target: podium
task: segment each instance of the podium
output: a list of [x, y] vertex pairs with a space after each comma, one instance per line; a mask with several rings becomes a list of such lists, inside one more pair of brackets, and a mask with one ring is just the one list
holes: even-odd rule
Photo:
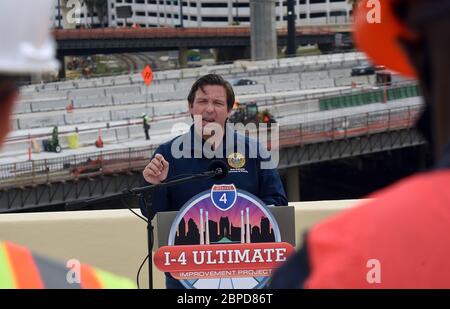
[[[267, 208], [274, 218], [278, 225], [282, 242], [288, 243], [294, 247], [296, 246], [295, 223], [295, 208], [292, 206], [279, 206], [275, 207], [267, 207]], [[155, 228], [154, 235], [153, 252], [164, 246], [168, 246], [169, 235], [172, 225], [177, 216], [178, 212], [175, 211], [171, 212], [161, 212], [157, 214], [154, 220], [154, 224]], [[163, 278], [162, 272], [153, 267], [153, 279], [155, 279], [155, 275], [161, 279]]]

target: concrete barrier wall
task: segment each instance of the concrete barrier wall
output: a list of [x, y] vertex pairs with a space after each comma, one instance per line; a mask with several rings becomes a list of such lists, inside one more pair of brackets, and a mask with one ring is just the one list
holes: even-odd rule
[[318, 71], [316, 72], [308, 72], [302, 73], [301, 72], [300, 77], [302, 81], [309, 80], [314, 80], [329, 79], [330, 77], [328, 71]]
[[70, 104], [71, 100], [67, 99], [63, 99], [65, 100], [50, 100], [46, 101], [32, 102], [31, 104], [31, 108], [32, 112], [40, 112], [58, 110], [65, 110], [68, 105]]
[[23, 101], [35, 101], [42, 100], [59, 99], [63, 99], [67, 98], [67, 91], [47, 91], [45, 92], [37, 92], [21, 93], [20, 99]]
[[19, 129], [23, 130], [24, 129], [39, 128], [46, 127], [50, 127], [56, 125], [60, 126], [65, 124], [64, 113], [65, 112], [61, 112], [61, 114], [57, 115], [45, 116], [29, 118], [31, 117], [21, 118], [18, 119], [19, 125]]
[[[95, 145], [95, 141], [97, 140], [98, 136], [98, 132], [97, 132], [93, 131], [95, 132], [91, 132], [85, 133], [87, 132], [81, 133], [79, 135], [79, 143], [80, 147], [86, 146], [90, 146]], [[68, 145], [67, 137], [63, 138], [60, 138], [61, 142], [63, 141]]]
[[141, 74], [133, 74], [129, 75], [132, 85], [133, 84], [138, 83], [142, 83], [144, 82], [143, 78]]
[[290, 82], [297, 82], [301, 79], [300, 78], [298, 73], [293, 73], [289, 74], [271, 75], [271, 81], [276, 84]]
[[[79, 141], [80, 147], [83, 146], [90, 146], [94, 145], [100, 133], [104, 143], [112, 142], [116, 142], [116, 137], [115, 130], [113, 129], [101, 129], [103, 130], [99, 130], [90, 132], [83, 132], [79, 134]], [[64, 137], [59, 139], [63, 141], [68, 145], [67, 141], [67, 137]]]
[[170, 131], [176, 126], [183, 123], [190, 125], [192, 121], [190, 117], [185, 117], [175, 120], [170, 120], [158, 122], [150, 122], [150, 131]]
[[330, 87], [334, 87], [334, 83], [333, 79], [328, 78], [326, 79], [319, 79], [307, 80], [303, 80], [301, 81], [300, 86], [302, 90], [311, 89], [323, 88]]
[[300, 88], [300, 86], [298, 81], [294, 81], [292, 82], [279, 83], [275, 84], [274, 83], [270, 84], [265, 84], [266, 92], [269, 92], [267, 93], [276, 92], [288, 91], [299, 90]]
[[75, 88], [76, 88], [78, 83], [67, 82], [65, 83], [60, 83], [57, 87], [59, 91], [67, 90], [71, 90]]
[[30, 103], [26, 102], [22, 102], [20, 101], [16, 103], [14, 106], [14, 112], [12, 113], [16, 114], [29, 113], [31, 112], [31, 107]]
[[195, 83], [196, 79], [181, 79], [176, 83], [174, 84], [175, 90], [175, 91], [179, 91], [182, 90], [186, 92], [184, 93], [189, 93], [190, 90], [193, 84]]
[[143, 127], [139, 126], [132, 126], [134, 127], [130, 127], [129, 133], [130, 131], [130, 137], [133, 138], [140, 138], [144, 139], [145, 137], [145, 133]]
[[[140, 107], [123, 105], [120, 110], [114, 109], [110, 111], [106, 109], [99, 111], [86, 109], [80, 110], [75, 110], [71, 113], [66, 113], [64, 102], [58, 105], [60, 110], [57, 115], [25, 114], [18, 114], [13, 127], [15, 130], [20, 129], [26, 129], [42, 127], [49, 127], [55, 125], [67, 125], [80, 124], [93, 122], [104, 122], [129, 119], [134, 118], [140, 118], [144, 112], [149, 116], [162, 116], [187, 112], [187, 103], [183, 102], [178, 102], [156, 103], [157, 105], [150, 104], [146, 107]], [[110, 98], [93, 98], [79, 99], [78, 104], [86, 104], [85, 108], [91, 105], [110, 104]], [[139, 96], [130, 96], [133, 100], [140, 101]], [[50, 105], [55, 103], [46, 102], [45, 104]], [[107, 100], [105, 103], [103, 100]]]
[[118, 76], [113, 78], [113, 81], [114, 85], [124, 85], [132, 83], [130, 77], [125, 75], [126, 76]]
[[170, 92], [166, 92], [154, 93], [152, 94], [153, 100], [153, 101], [157, 102], [158, 101], [166, 101], [179, 100], [186, 99], [188, 94], [188, 90], [186, 88], [185, 90], [181, 90], [174, 92], [175, 91]]
[[[63, 82], [26, 87], [22, 88], [22, 105], [17, 107], [17, 113], [24, 114], [33, 111], [65, 110], [72, 97], [76, 108], [107, 105], [112, 104], [112, 94], [115, 105], [138, 103], [145, 101], [159, 101], [185, 100], [189, 90], [195, 80], [194, 76], [200, 75], [209, 71], [225, 70], [228, 75], [226, 78], [234, 78], [230, 75], [231, 71], [236, 76], [247, 76], [258, 81], [258, 85], [235, 87], [237, 94], [253, 93], [262, 92], [262, 88], [269, 92], [303, 89], [312, 89], [344, 85], [351, 85], [352, 80], [358, 83], [374, 83], [374, 76], [350, 78], [350, 70], [338, 68], [327, 71], [332, 63], [344, 64], [342, 67], [349, 67], [349, 63], [358, 62], [364, 57], [359, 53], [345, 53], [347, 54], [327, 55], [283, 59], [258, 62], [259, 70], [253, 70], [256, 64], [251, 62], [252, 70], [248, 70], [248, 65], [231, 64], [213, 67], [175, 71], [168, 71], [155, 73], [155, 81], [149, 89], [151, 93], [147, 96], [143, 91], [147, 91], [146, 87], [140, 82], [140, 74], [126, 75], [85, 80]], [[46, 116], [36, 115], [36, 117], [17, 120], [13, 128], [18, 129], [34, 128], [46, 124], [59, 125], [76, 123], [80, 120], [85, 124], [86, 118], [72, 117], [71, 121], [66, 123], [61, 116]], [[185, 112], [186, 108], [170, 104], [161, 109], [156, 108], [155, 115], [166, 115], [170, 113]], [[115, 115], [114, 119], [120, 119], [133, 117], [137, 114], [127, 115], [122, 113], [121, 117]], [[305, 72], [306, 69], [313, 69], [323, 67], [320, 71]], [[284, 76], [277, 74], [284, 71], [297, 73], [289, 73]], [[186, 80], [180, 80], [181, 76], [193, 76]], [[291, 82], [296, 79], [300, 80], [299, 85]], [[98, 119], [97, 115], [92, 115], [91, 119]], [[130, 84], [133, 79], [137, 84]], [[278, 81], [278, 83], [272, 83], [268, 81]]]
[[115, 105], [130, 104], [138, 103], [151, 102], [152, 100], [152, 96], [149, 92], [148, 96], [147, 94], [121, 94], [113, 95], [114, 106]]
[[[49, 213], [0, 215], [0, 239], [12, 241], [27, 246], [36, 252], [65, 262], [71, 259], [77, 259], [83, 263], [87, 263], [129, 278], [135, 280], [136, 274], [140, 264], [146, 255], [146, 224], [127, 210], [114, 211]], [[147, 270], [142, 269], [141, 283], [147, 282], [146, 276]]]
[[274, 74], [276, 71], [276, 74], [287, 74], [291, 72], [293, 72], [293, 68], [291, 67], [285, 66], [281, 66], [274, 69]]
[[330, 77], [335, 78], [333, 77], [344, 76], [349, 77], [351, 73], [351, 70], [349, 69], [332, 69], [334, 70], [330, 70], [329, 73]]
[[262, 84], [258, 84], [254, 85], [242, 86], [237, 86], [233, 87], [234, 91], [236, 95], [253, 94], [255, 94], [264, 93], [265, 91], [264, 85]]
[[[276, 82], [292, 80], [299, 72], [325, 70], [339, 70], [344, 67], [351, 68], [365, 58], [361, 53], [345, 53], [341, 54], [324, 55], [301, 57], [254, 62], [239, 63], [191, 69], [163, 71], [154, 73], [154, 81], [151, 87], [152, 93], [167, 92], [183, 89], [189, 89], [198, 77], [209, 72], [215, 72], [223, 75], [228, 79], [240, 77], [255, 77], [264, 75], [274, 78]], [[88, 97], [96, 97], [113, 94], [130, 93], [137, 91], [136, 87], [144, 87], [140, 74], [130, 74], [117, 76], [52, 83], [31, 86], [22, 88], [24, 100], [58, 99]], [[261, 81], [261, 83], [267, 84], [269, 82]], [[349, 74], [341, 74], [344, 76]], [[144, 92], [141, 88], [140, 92]]]
[[105, 89], [106, 95], [120, 94], [124, 94], [128, 93], [135, 94], [141, 93], [141, 90], [139, 86], [123, 86], [119, 87], [113, 87]]
[[[277, 119], [281, 117], [286, 117], [294, 115], [300, 113], [315, 112], [320, 110], [319, 105], [319, 100], [315, 99], [315, 100], [306, 101], [302, 101], [296, 104], [284, 105], [285, 106], [278, 105], [274, 105], [270, 110], [271, 112]], [[262, 110], [266, 107], [262, 106], [259, 108]]]
[[250, 77], [250, 79], [255, 81], [259, 83], [260, 84], [266, 84], [266, 85], [270, 83], [270, 76], [254, 76]]
[[165, 103], [161, 103], [152, 105], [154, 109], [153, 110], [154, 116], [160, 116], [174, 114], [186, 112], [188, 111], [188, 103], [186, 102], [175, 102], [177, 103], [171, 102], [163, 102]]
[[69, 114], [67, 114], [65, 118], [66, 122], [66, 124], [80, 124], [87, 123], [102, 122], [106, 122], [110, 121], [110, 117], [109, 113], [105, 112], [100, 112], [94, 113], [89, 111], [85, 111], [81, 112], [74, 111], [73, 113]]
[[[64, 262], [74, 259], [135, 280], [138, 267], [147, 254], [146, 243], [146, 224], [127, 210], [103, 210], [99, 211], [89, 211], [46, 213], [16, 214], [0, 215], [0, 239], [12, 241], [18, 244], [27, 246], [34, 251]], [[328, 201], [324, 202], [292, 203], [295, 208], [295, 229], [297, 237], [297, 245], [301, 244], [303, 235], [311, 226], [354, 205], [357, 201]], [[153, 280], [155, 288], [164, 288], [164, 274], [154, 268], [154, 276]], [[142, 287], [147, 287], [147, 270], [145, 265], [141, 272], [140, 280]], [[158, 226], [155, 218], [154, 226]]]
[[172, 79], [181, 78], [181, 71], [179, 70], [167, 70], [169, 71], [165, 71], [166, 79]]
[[23, 93], [29, 93], [36, 92], [37, 90], [37, 86], [35, 85], [26, 85], [28, 86], [24, 86], [20, 87], [20, 92]]
[[[233, 64], [218, 65], [196, 68], [191, 68], [179, 70], [171, 70], [154, 72], [154, 83], [166, 81], [173, 82], [181, 79], [190, 78], [195, 79], [209, 72], [225, 75], [235, 74], [233, 75], [248, 74], [251, 72], [255, 72], [259, 69], [268, 73], [286, 73], [300, 71], [304, 71], [305, 66], [317, 64], [321, 66], [335, 66], [338, 64], [347, 66], [356, 64], [365, 59], [364, 54], [357, 52], [351, 52], [349, 53], [343, 53], [323, 55], [318, 55], [260, 61], [255, 62], [245, 61], [240, 61]], [[66, 81], [27, 86], [21, 89], [28, 91], [50, 92], [58, 90], [65, 90], [77, 88], [86, 88], [116, 85], [128, 85], [142, 82], [141, 73], [130, 74], [115, 76], [110, 76], [101, 78], [83, 79], [76, 81]]]
[[75, 98], [72, 100], [75, 108], [81, 108], [98, 107], [112, 105], [112, 97], [108, 96], [102, 96], [102, 97], [82, 98]]
[[28, 153], [28, 142], [26, 141], [21, 141], [23, 142], [8, 143], [3, 145], [0, 149], [0, 154], [7, 156], [16, 155], [20, 155], [20, 154], [24, 155]]
[[13, 130], [18, 130], [19, 128], [19, 124], [18, 119], [11, 119], [10, 122], [10, 126], [11, 130], [10, 128], [11, 132]]
[[125, 128], [121, 128], [115, 129], [115, 133], [117, 141], [121, 141], [126, 140], [130, 138], [130, 132], [129, 127], [123, 127]]
[[39, 90], [46, 91], [52, 91], [57, 90], [57, 83], [45, 83], [47, 84], [42, 84], [38, 86]]
[[95, 81], [95, 84], [99, 87], [106, 87], [113, 86], [114, 84], [114, 83], [113, 79], [101, 78], [103, 79], [99, 79]]
[[298, 202], [288, 204], [295, 207], [295, 218], [296, 244], [297, 248], [301, 247], [303, 243], [303, 237], [308, 230], [316, 224], [328, 218], [363, 202], [362, 200], [340, 200], [338, 201]]
[[97, 85], [96, 80], [92, 79], [93, 80], [77, 80], [76, 84], [78, 88], [89, 88], [96, 87]]
[[146, 108], [137, 108], [118, 110], [113, 110], [109, 113], [111, 113], [111, 119], [112, 121], [119, 120], [123, 120], [141, 118], [143, 114], [144, 113], [145, 113], [150, 117], [153, 115], [151, 106]]
[[105, 96], [105, 89], [108, 89], [106, 88], [82, 88], [84, 89], [80, 89], [70, 90], [68, 95], [71, 99], [83, 97], [83, 98], [90, 97], [98, 97]]
[[148, 86], [142, 86], [141, 89], [141, 93], [147, 93], [147, 91], [150, 93], [169, 92], [175, 91], [174, 84], [170, 83], [171, 84], [167, 83], [161, 84], [162, 83], [158, 84], [153, 84], [147, 87]]

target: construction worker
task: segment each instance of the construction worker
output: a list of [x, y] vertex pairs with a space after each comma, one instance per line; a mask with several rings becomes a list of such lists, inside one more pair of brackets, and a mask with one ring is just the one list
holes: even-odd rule
[[450, 288], [450, 243], [447, 238], [450, 228], [450, 90], [448, 86], [450, 79], [450, 33], [442, 30], [450, 29], [450, 0], [382, 0], [379, 12], [374, 11], [373, 1], [361, 0], [355, 13], [354, 35], [357, 46], [369, 56], [376, 64], [383, 65], [406, 76], [418, 78], [426, 104], [426, 109], [419, 122], [419, 128], [428, 139], [436, 161], [435, 168], [428, 172], [415, 175], [373, 195], [372, 200], [317, 225], [306, 234], [304, 247], [274, 275], [271, 288], [446, 288]]
[[51, 289], [77, 289], [81, 288], [88, 289], [115, 288], [135, 288], [134, 282], [126, 278], [122, 278], [96, 268], [83, 264], [79, 265], [78, 274], [76, 273], [74, 268], [69, 268], [64, 264], [34, 253], [25, 247], [14, 244], [10, 242], [4, 242], [0, 241], [0, 289], [40, 289], [44, 288]]
[[[53, 6], [53, 0], [18, 0], [12, 1], [0, 0], [0, 36], [2, 40], [0, 47], [0, 146], [8, 132], [10, 116], [19, 93], [17, 83], [20, 77], [34, 73], [55, 72], [58, 68], [58, 63], [55, 58], [55, 46], [50, 34], [50, 18]], [[65, 264], [54, 261], [48, 258], [35, 254], [26, 248], [6, 241], [0, 241], [0, 288], [134, 288], [135, 284], [131, 280], [113, 275], [87, 265], [80, 265], [78, 275], [75, 270], [67, 268]], [[55, 127], [52, 138], [57, 138], [57, 128]], [[71, 272], [75, 272], [73, 278]]]
[[145, 133], [146, 139], [147, 140], [149, 140], [150, 139], [149, 134], [150, 124], [149, 126], [149, 121], [148, 117], [146, 113], [143, 113], [142, 118], [143, 116], [143, 128]]
[[59, 139], [58, 126], [54, 126], [53, 128], [52, 135], [52, 139], [55, 144], [59, 144]]

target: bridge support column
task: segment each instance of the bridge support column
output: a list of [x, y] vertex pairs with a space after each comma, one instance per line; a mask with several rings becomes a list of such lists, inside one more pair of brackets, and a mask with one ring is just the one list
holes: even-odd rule
[[299, 168], [297, 167], [292, 167], [288, 169], [287, 169], [285, 177], [286, 182], [286, 186], [288, 201], [291, 202], [296, 202], [300, 201], [300, 193], [299, 172]]
[[66, 68], [65, 63], [65, 56], [58, 53], [57, 58], [60, 64], [59, 74], [59, 78], [64, 78], [66, 77], [66, 73], [65, 68]]
[[188, 61], [188, 49], [184, 47], [180, 47], [179, 50], [179, 57], [178, 55], [179, 60], [179, 64], [181, 68], [187, 67]]
[[256, 60], [277, 59], [277, 42], [275, 16], [276, 18], [275, 9], [275, 0], [250, 0], [251, 42], [251, 56], [252, 60]]

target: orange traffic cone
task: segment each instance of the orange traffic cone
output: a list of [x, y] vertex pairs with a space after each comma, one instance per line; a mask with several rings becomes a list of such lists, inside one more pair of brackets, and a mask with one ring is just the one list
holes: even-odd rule
[[74, 108], [72, 103], [68, 103], [70, 104], [66, 107], [68, 113], [72, 113]]
[[101, 136], [101, 130], [99, 130], [99, 135], [96, 141], [95, 142], [95, 146], [98, 148], [103, 148], [104, 144], [102, 139]]
[[104, 144], [103, 143], [101, 136], [99, 136], [96, 141], [95, 144], [97, 148], [103, 148]]

